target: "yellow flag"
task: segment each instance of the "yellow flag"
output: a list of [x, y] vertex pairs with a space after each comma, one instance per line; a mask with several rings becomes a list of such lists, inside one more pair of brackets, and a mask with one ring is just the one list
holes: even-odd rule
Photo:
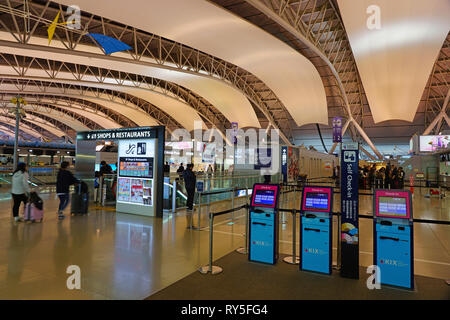
[[61, 11], [59, 11], [56, 17], [53, 21], [49, 26], [47, 30], [49, 42], [49, 46], [51, 42], [54, 35], [54, 33], [58, 24], [58, 22], [60, 14]]

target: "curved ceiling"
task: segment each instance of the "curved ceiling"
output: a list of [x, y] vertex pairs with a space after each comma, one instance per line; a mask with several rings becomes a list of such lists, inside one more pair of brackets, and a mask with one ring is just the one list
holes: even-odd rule
[[[27, 105], [23, 107], [27, 113], [27, 111], [37, 114], [36, 117], [40, 114], [48, 117], [60, 122], [64, 124], [70, 128], [76, 131], [86, 131], [91, 129], [79, 121], [75, 119], [68, 115], [53, 109], [51, 112], [42, 107], [34, 107], [31, 105]], [[30, 119], [28, 114], [26, 119], [26, 120]]]
[[[39, 123], [29, 119], [25, 119], [27, 121], [34, 124], [38, 126], [59, 137], [60, 137], [66, 134], [65, 133], [59, 130], [55, 129], [51, 126], [48, 126], [40, 122]], [[22, 122], [20, 124], [20, 129], [28, 134], [32, 135], [36, 137], [40, 137], [43, 135], [42, 134], [33, 129], [33, 128]], [[12, 118], [7, 117], [3, 116], [0, 115], [0, 123], [4, 123], [9, 124], [15, 127], [15, 120]]]
[[[144, 111], [136, 106], [134, 107], [112, 101], [104, 94], [100, 94], [96, 96], [93, 94], [89, 95], [87, 90], [83, 95], [84, 100], [99, 104], [107, 108], [114, 110], [123, 114], [138, 125], [141, 126], [154, 126], [159, 125], [158, 122]], [[80, 91], [69, 89], [64, 90], [63, 94], [59, 88], [46, 88], [45, 93], [55, 95], [79, 98], [80, 96]], [[13, 92], [17, 91], [17, 87], [12, 84], [2, 84], [2, 92]], [[35, 90], [27, 91], [34, 86], [27, 86], [27, 90], [23, 93], [43, 93], [37, 86]], [[108, 89], [108, 85], [97, 84], [97, 87]], [[52, 81], [55, 82], [59, 81]]]
[[[33, 130], [26, 128], [20, 128], [19, 135], [21, 135], [24, 133], [29, 135], [34, 138], [40, 138], [42, 135]], [[0, 131], [1, 131], [10, 135], [13, 139], [15, 135], [15, 132], [9, 127], [5, 125], [5, 123], [0, 120]], [[14, 126], [15, 128], [15, 124], [13, 121]], [[12, 124], [10, 123], [9, 123], [7, 124]]]
[[[4, 126], [4, 125], [0, 123], [0, 133], [4, 135], [6, 135], [10, 138], [14, 138], [15, 134], [15, 133], [6, 126]], [[1, 137], [0, 137], [1, 140], [3, 138]], [[18, 134], [21, 135], [21, 133]]]
[[[59, 72], [51, 81], [53, 82], [99, 88], [121, 92], [135, 96], [161, 108], [185, 128], [190, 131], [194, 129], [194, 122], [197, 121], [203, 122], [201, 118], [191, 106], [177, 98], [173, 97], [144, 88], [138, 88], [129, 81], [125, 80], [119, 85], [116, 80], [109, 78], [104, 78], [100, 84], [95, 76], [84, 76], [82, 81], [76, 79], [72, 73], [64, 72]], [[37, 79], [41, 81], [49, 81], [45, 71], [38, 69], [29, 68], [27, 72], [27, 78], [33, 79]], [[13, 76], [17, 74], [12, 67], [6, 66], [0, 66], [0, 75], [4, 75]], [[122, 110], [122, 114], [128, 117], [126, 110]]]
[[[241, 92], [225, 82], [209, 76], [185, 70], [175, 69], [171, 69], [167, 67], [158, 65], [152, 59], [143, 57], [140, 62], [136, 61], [130, 61], [128, 54], [120, 53], [114, 54], [114, 59], [101, 53], [97, 47], [82, 45], [77, 45], [77, 51], [67, 51], [62, 43], [56, 40], [52, 40], [52, 48], [48, 48], [48, 39], [34, 37], [30, 40], [30, 44], [37, 45], [34, 47], [28, 46], [24, 48], [19, 45], [15, 44], [15, 40], [8, 32], [0, 32], [0, 39], [11, 41], [11, 44], [1, 41], [0, 52], [40, 58], [45, 59], [51, 57], [52, 60], [61, 61], [119, 71], [160, 79], [175, 83], [191, 90], [204, 98], [217, 108], [229, 121], [239, 121], [241, 127], [255, 127], [259, 128], [260, 124], [253, 108], [248, 100]], [[157, 106], [166, 112], [165, 105]], [[60, 48], [61, 50], [49, 52], [50, 49]], [[85, 55], [84, 52], [94, 54], [96, 55]]]
[[[44, 97], [37, 99], [34, 97], [25, 97], [25, 99], [30, 106], [30, 104], [36, 108], [46, 108], [41, 105], [49, 105], [72, 112], [77, 115], [91, 120], [97, 123], [102, 127], [106, 129], [120, 128], [121, 126], [114, 121], [109, 118], [103, 112], [97, 111], [92, 111], [88, 107], [84, 107], [79, 105], [75, 102], [67, 102], [62, 99], [55, 101], [55, 99], [49, 99]], [[47, 115], [51, 117], [52, 111], [51, 109]], [[17, 90], [17, 93], [25, 93], [21, 90]], [[9, 96], [5, 99], [9, 101]], [[13, 96], [13, 94], [10, 95]]]
[[[450, 0], [357, 0], [338, 0], [339, 7], [360, 74], [375, 123], [383, 121], [397, 119], [413, 122], [422, 95], [435, 61], [450, 28]], [[376, 4], [380, 9], [380, 28], [369, 30], [367, 25], [370, 18], [374, 13], [367, 14], [368, 7]]]
[[[286, 44], [261, 29], [231, 13], [205, 0], [170, 0], [160, 1], [134, 0], [132, 5], [126, 2], [118, 0], [78, 0], [77, 4], [84, 11], [90, 12], [164, 37], [190, 46], [220, 58], [236, 65], [252, 73], [268, 85], [283, 103], [295, 121], [299, 126], [310, 123], [319, 123], [328, 124], [328, 112], [325, 91], [319, 74], [311, 62]], [[73, 3], [69, 0], [55, 1], [68, 5]], [[215, 104], [212, 99], [207, 99]]]
[[[28, 115], [26, 119], [26, 121], [31, 123], [42, 128], [46, 130], [52, 134], [58, 137], [62, 137], [67, 135], [69, 134], [65, 132], [55, 126], [44, 119], [42, 119], [37, 116], [32, 115]], [[22, 127], [23, 123], [21, 123]]]

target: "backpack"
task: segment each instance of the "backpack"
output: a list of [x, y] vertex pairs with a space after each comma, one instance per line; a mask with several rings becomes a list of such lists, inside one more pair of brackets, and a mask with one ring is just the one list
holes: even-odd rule
[[31, 192], [29, 202], [35, 206], [38, 210], [43, 210], [43, 201], [36, 192]]

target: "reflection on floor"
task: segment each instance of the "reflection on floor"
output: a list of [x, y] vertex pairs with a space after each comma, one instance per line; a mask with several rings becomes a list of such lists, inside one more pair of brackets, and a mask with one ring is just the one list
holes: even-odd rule
[[[11, 205], [9, 200], [0, 202], [0, 299], [143, 299], [188, 275], [208, 262], [208, 230], [197, 231], [186, 228], [187, 219], [183, 211], [173, 214], [167, 214], [161, 219], [122, 214], [109, 210], [91, 208], [89, 216], [68, 217], [61, 222], [56, 219], [57, 202], [54, 195], [43, 195], [45, 202], [45, 218], [42, 224], [13, 223], [11, 217]], [[450, 278], [450, 226], [423, 224], [415, 224], [415, 262], [416, 274], [445, 279]], [[214, 260], [222, 257], [244, 244], [244, 210], [235, 213], [233, 222], [230, 214], [221, 216], [215, 221], [214, 236]], [[450, 220], [449, 200], [419, 198], [414, 200], [415, 218]], [[360, 224], [361, 235], [360, 256], [361, 264], [365, 266], [372, 264], [372, 221], [361, 219]], [[286, 214], [281, 216], [280, 231], [280, 251], [287, 254], [291, 252], [292, 231], [291, 216]], [[81, 270], [81, 290], [68, 290], [66, 283], [69, 276], [66, 272], [69, 265], [78, 265]], [[371, 198], [367, 197], [360, 201], [360, 213], [371, 212]], [[212, 211], [230, 208], [230, 203], [224, 202], [211, 207]], [[201, 226], [207, 227], [206, 216], [201, 219]], [[337, 211], [340, 202], [335, 201]], [[194, 216], [195, 226], [198, 217]], [[243, 200], [235, 202], [237, 206]]]

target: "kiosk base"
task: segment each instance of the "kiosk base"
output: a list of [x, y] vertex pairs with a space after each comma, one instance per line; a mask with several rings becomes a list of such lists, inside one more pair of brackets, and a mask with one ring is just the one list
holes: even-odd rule
[[289, 264], [298, 264], [300, 263], [300, 259], [297, 257], [296, 256], [295, 261], [293, 256], [289, 256], [284, 258], [283, 257], [283, 261]]
[[221, 273], [224, 270], [220, 267], [216, 266], [212, 266], [210, 271], [210, 269], [209, 266], [204, 266], [199, 268], [199, 272], [203, 274], [206, 274], [210, 272], [213, 275]]
[[340, 275], [345, 278], [359, 279], [359, 245], [355, 244], [341, 243], [341, 264]]

